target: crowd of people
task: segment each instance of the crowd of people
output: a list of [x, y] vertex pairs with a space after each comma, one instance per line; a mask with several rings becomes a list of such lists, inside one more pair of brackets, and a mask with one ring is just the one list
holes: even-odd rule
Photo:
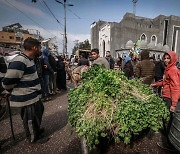
[[125, 52], [119, 57], [116, 59], [113, 58], [110, 51], [106, 51], [106, 57], [100, 57], [98, 49], [92, 49], [90, 57], [86, 57], [83, 53], [79, 56], [71, 56], [70, 58], [62, 56], [57, 56], [53, 54], [48, 47], [41, 48], [41, 44], [38, 40], [31, 38], [27, 38], [24, 42], [24, 51], [15, 56], [11, 62], [7, 66], [5, 57], [1, 53], [0, 60], [0, 78], [2, 85], [0, 85], [0, 91], [3, 96], [4, 90], [11, 92], [10, 103], [12, 107], [21, 107], [21, 118], [22, 118], [26, 136], [31, 143], [36, 142], [40, 137], [43, 131], [44, 130], [40, 127], [44, 108], [42, 101], [46, 101], [50, 99], [50, 96], [62, 91], [67, 91], [66, 79], [67, 80], [72, 78], [72, 67], [84, 66], [91, 67], [96, 64], [101, 65], [106, 68], [124, 72], [125, 76], [130, 80], [134, 78], [140, 78], [143, 83], [155, 88], [155, 93], [161, 97], [162, 97], [171, 114], [171, 118], [168, 122], [164, 122], [164, 133], [166, 138], [159, 146], [171, 149], [174, 147], [180, 151], [180, 145], [179, 145], [168, 137], [171, 131], [171, 127], [175, 116], [180, 116], [178, 111], [180, 107], [178, 104], [180, 97], [180, 77], [179, 64], [177, 61], [177, 57], [176, 53], [172, 51], [165, 53], [162, 59], [158, 56], [158, 58], [150, 57], [150, 54], [148, 50], [143, 50], [138, 57], [133, 52], [129, 54]]

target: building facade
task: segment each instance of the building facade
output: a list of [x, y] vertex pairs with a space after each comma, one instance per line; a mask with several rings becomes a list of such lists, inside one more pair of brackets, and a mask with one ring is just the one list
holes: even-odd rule
[[0, 31], [0, 47], [11, 48], [21, 49], [22, 47], [23, 42], [26, 38], [30, 37], [34, 38], [41, 39], [40, 35], [28, 33], [30, 32], [28, 30], [24, 30], [20, 24], [18, 23], [14, 24], [11, 25], [7, 26], [6, 26], [2, 28], [2, 31]]
[[[136, 16], [132, 13], [126, 13], [123, 18], [119, 23], [115, 22], [108, 22], [102, 21], [94, 22], [91, 26], [91, 48], [99, 48], [100, 54], [101, 56], [105, 56], [105, 51], [110, 50], [112, 55], [115, 57], [116, 55], [116, 51], [122, 49], [126, 49], [127, 47], [127, 42], [131, 40], [134, 44], [134, 45], [141, 44], [140, 48], [147, 48], [151, 50], [165, 51], [166, 50], [174, 50], [180, 57], [180, 17], [171, 15], [172, 16], [168, 16], [160, 15], [155, 18], [152, 19], [143, 17]], [[137, 42], [141, 42], [142, 43], [137, 43]], [[142, 46], [143, 43], [143, 47]]]

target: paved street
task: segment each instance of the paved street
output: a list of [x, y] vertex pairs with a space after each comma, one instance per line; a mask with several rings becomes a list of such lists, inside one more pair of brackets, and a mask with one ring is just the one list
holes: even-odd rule
[[[17, 109], [13, 109], [13, 123], [16, 140], [13, 141], [9, 122], [9, 118], [5, 118], [4, 120], [0, 121], [0, 141], [2, 145], [2, 153], [5, 154], [47, 154], [45, 153], [52, 154], [81, 154], [81, 146], [80, 141], [77, 135], [67, 123], [68, 118], [67, 115], [67, 104], [68, 106], [67, 92], [63, 92], [52, 97], [52, 100], [44, 103], [45, 107], [45, 111], [44, 113], [42, 125], [45, 129], [45, 136], [50, 138], [47, 142], [42, 144], [41, 143], [31, 144], [26, 140], [22, 123], [20, 116]], [[176, 152], [170, 152], [163, 150], [158, 147], [156, 143], [160, 140], [160, 133], [156, 134], [149, 132], [143, 139], [138, 139], [130, 145], [126, 145], [122, 142], [118, 144], [113, 144], [108, 148], [106, 144], [103, 148], [105, 150], [104, 154], [143, 154], [145, 153], [150, 154], [154, 153], [159, 154], [173, 154]], [[92, 154], [96, 153], [93, 150]]]
[[56, 94], [51, 101], [46, 102], [44, 103], [45, 107], [45, 110], [43, 118], [42, 125], [45, 129], [45, 136], [49, 137], [50, 138], [47, 142], [42, 144], [38, 143], [34, 144], [30, 144], [26, 139], [25, 141], [25, 136], [23, 127], [21, 119], [19, 114], [17, 114], [17, 109], [13, 111], [13, 123], [16, 140], [17, 141], [13, 141], [9, 122], [9, 118], [3, 119], [5, 120], [0, 121], [0, 141], [2, 144], [2, 153], [10, 154], [11, 153], [15, 154], [28, 153], [34, 154], [35, 153], [39, 153], [37, 154], [44, 153], [53, 153], [72, 154], [76, 154], [80, 153], [80, 142], [77, 136], [67, 124], [67, 119], [68, 121], [67, 114], [67, 94], [65, 91], [64, 93]]

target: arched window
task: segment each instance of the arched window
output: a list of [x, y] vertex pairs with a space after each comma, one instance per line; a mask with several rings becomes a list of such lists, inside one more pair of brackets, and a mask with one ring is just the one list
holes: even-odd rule
[[146, 41], [147, 39], [146, 35], [143, 33], [140, 38], [141, 42], [142, 40]]
[[152, 35], [151, 38], [151, 43], [152, 41], [155, 45], [157, 43], [157, 39], [156, 35]]

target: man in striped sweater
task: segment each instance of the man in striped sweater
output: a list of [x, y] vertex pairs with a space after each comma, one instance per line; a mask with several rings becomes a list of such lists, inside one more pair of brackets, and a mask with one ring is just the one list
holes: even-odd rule
[[12, 107], [21, 107], [21, 116], [26, 134], [26, 136], [30, 142], [34, 142], [40, 138], [40, 135], [42, 131], [42, 129], [40, 129], [40, 126], [44, 109], [44, 107], [41, 101], [40, 102], [41, 94], [41, 88], [39, 79], [37, 73], [36, 67], [33, 59], [37, 56], [39, 56], [41, 48], [41, 44], [38, 40], [31, 38], [27, 38], [24, 42], [24, 47], [25, 51], [16, 56], [9, 65], [6, 73], [5, 76], [2, 81], [2, 87], [11, 92], [10, 101], [11, 108]]

